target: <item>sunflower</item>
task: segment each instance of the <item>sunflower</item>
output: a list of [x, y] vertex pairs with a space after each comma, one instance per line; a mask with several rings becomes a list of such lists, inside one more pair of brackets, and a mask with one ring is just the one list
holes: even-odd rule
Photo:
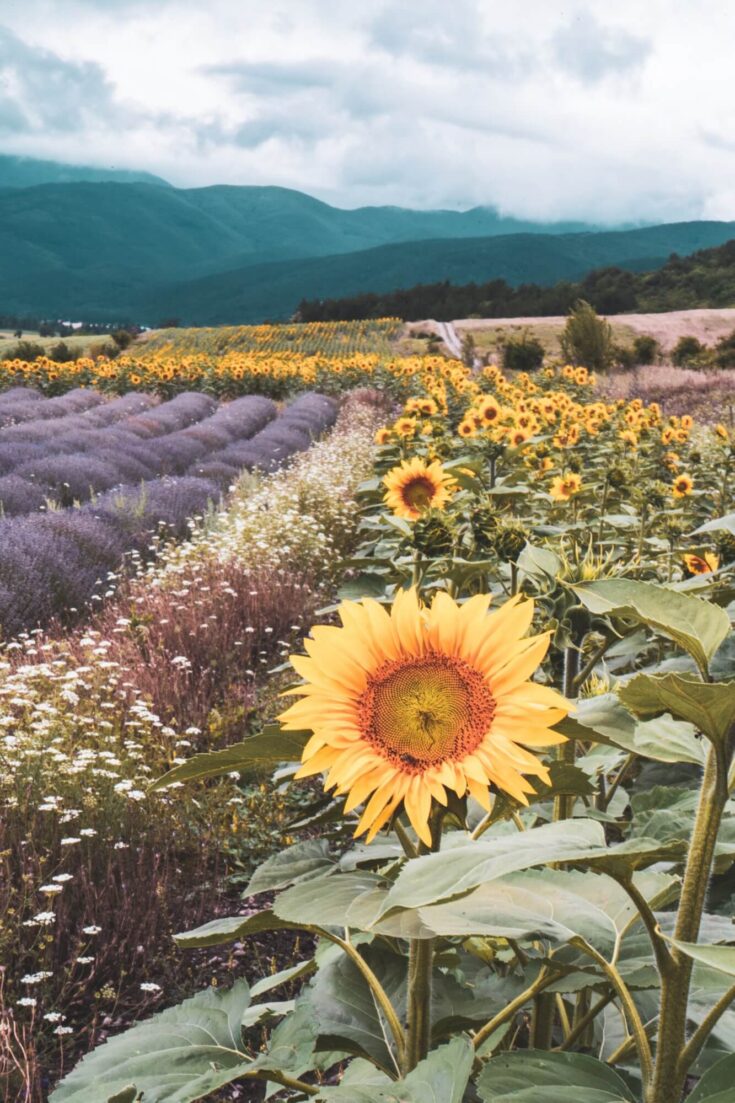
[[410, 520], [415, 520], [428, 508], [442, 509], [447, 502], [456, 486], [455, 480], [446, 473], [438, 459], [428, 464], [422, 457], [414, 457], [391, 469], [383, 479], [386, 490], [384, 501], [395, 515]]
[[486, 396], [481, 398], [477, 406], [477, 412], [480, 420], [483, 425], [492, 425], [501, 417], [501, 408], [496, 399], [492, 396]]
[[687, 496], [692, 493], [693, 485], [693, 481], [689, 475], [684, 473], [677, 476], [674, 480], [672, 486], [672, 490], [673, 496], [678, 498]]
[[718, 423], [715, 427], [715, 432], [719, 438], [725, 441], [729, 441], [729, 432], [727, 427], [722, 423]]
[[374, 440], [377, 445], [383, 445], [389, 442], [391, 437], [391, 430], [385, 427], [382, 427], [377, 430], [375, 434]]
[[566, 475], [558, 476], [552, 481], [549, 493], [554, 501], [567, 501], [575, 494], [579, 492], [581, 487], [581, 478], [579, 474], [571, 472]]
[[368, 833], [369, 842], [402, 804], [417, 835], [430, 846], [429, 820], [433, 799], [446, 806], [448, 789], [463, 797], [468, 791], [485, 809], [490, 809], [490, 785], [525, 804], [533, 789], [525, 775], [548, 779], [548, 769], [524, 747], [544, 747], [563, 742], [564, 737], [550, 728], [567, 714], [571, 705], [553, 689], [528, 681], [547, 651], [550, 634], [521, 639], [531, 624], [534, 602], [513, 598], [488, 617], [489, 595], [476, 595], [460, 606], [445, 592], [437, 592], [429, 609], [422, 606], [414, 588], [397, 594], [390, 613], [373, 599], [342, 603], [338, 612], [343, 626], [317, 626], [305, 643], [308, 656], [291, 656], [291, 662], [306, 683], [287, 692], [304, 696], [278, 717], [287, 730], [309, 729], [314, 733], [305, 747], [297, 778], [328, 772], [324, 786], [346, 797], [345, 814], [368, 800], [354, 834]]
[[471, 438], [477, 436], [477, 427], [472, 417], [468, 415], [460, 422], [457, 431], [459, 435], [465, 438]]
[[711, 552], [706, 552], [701, 557], [695, 554], [684, 554], [683, 559], [686, 569], [690, 575], [700, 575], [716, 571], [719, 567], [719, 556]]
[[399, 417], [393, 426], [393, 430], [398, 436], [406, 438], [413, 437], [417, 427], [416, 419], [409, 417]]

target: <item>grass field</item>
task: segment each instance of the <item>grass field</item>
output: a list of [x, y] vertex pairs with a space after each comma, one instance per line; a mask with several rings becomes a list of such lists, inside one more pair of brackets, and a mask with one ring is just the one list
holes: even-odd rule
[[[51, 337], [42, 337], [31, 331], [24, 331], [21, 341], [42, 346], [47, 353], [62, 340], [77, 357], [88, 355], [90, 346], [112, 340], [100, 334], [78, 336], [72, 336], [61, 338], [57, 336]], [[0, 360], [18, 345], [19, 341], [11, 330], [0, 330]]]

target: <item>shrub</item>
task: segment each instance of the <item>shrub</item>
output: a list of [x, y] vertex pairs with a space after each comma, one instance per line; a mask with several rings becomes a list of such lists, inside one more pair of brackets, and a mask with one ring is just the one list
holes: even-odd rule
[[569, 313], [561, 338], [561, 348], [563, 356], [574, 364], [585, 366], [594, 371], [605, 371], [611, 366], [614, 352], [611, 326], [605, 319], [601, 318], [589, 303], [579, 300]]
[[735, 329], [730, 334], [723, 337], [718, 341], [714, 351], [714, 359], [717, 366], [721, 368], [731, 368], [735, 367]]
[[660, 347], [658, 341], [653, 336], [646, 334], [640, 334], [633, 339], [633, 349], [635, 356], [635, 361], [638, 365], [645, 366], [654, 364], [660, 355]]
[[636, 365], [637, 359], [634, 347], [625, 345], [621, 343], [614, 343], [611, 352], [611, 361], [618, 367], [624, 370], [630, 370]]
[[502, 365], [504, 370], [532, 372], [537, 370], [542, 366], [545, 353], [544, 347], [538, 339], [529, 335], [528, 331], [524, 331], [520, 336], [507, 338], [502, 348]]
[[30, 363], [45, 355], [45, 350], [44, 346], [36, 342], [21, 340], [17, 345], [12, 348], [8, 349], [4, 356], [4, 359], [11, 360], [17, 360]]
[[684, 335], [678, 340], [671, 353], [671, 358], [674, 365], [681, 367], [696, 365], [707, 352], [706, 346], [701, 343], [698, 338], [692, 335]]
[[62, 340], [51, 348], [49, 355], [50, 359], [57, 363], [67, 363], [76, 359], [75, 354], [63, 340]]

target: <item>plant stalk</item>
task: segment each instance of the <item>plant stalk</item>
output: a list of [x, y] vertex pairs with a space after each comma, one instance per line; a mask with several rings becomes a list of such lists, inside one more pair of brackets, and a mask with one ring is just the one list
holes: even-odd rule
[[[575, 681], [579, 672], [580, 653], [576, 645], [572, 644], [565, 649], [564, 656], [564, 668], [563, 693], [568, 698], [573, 696], [575, 692]], [[554, 821], [570, 818], [573, 810], [575, 797], [571, 794], [561, 793], [554, 798]], [[557, 754], [558, 760], [568, 764], [573, 764], [575, 760], [575, 744], [573, 740], [569, 740], [558, 748]]]
[[431, 1038], [431, 1004], [434, 939], [413, 939], [410, 944], [409, 953], [407, 1011], [406, 1045], [402, 1073], [404, 1077], [422, 1060], [428, 1055]]
[[[674, 935], [676, 941], [697, 942], [718, 832], [728, 795], [727, 763], [721, 762], [717, 747], [712, 746], [709, 752], [704, 771], [695, 821], [687, 859]], [[679, 1103], [684, 1089], [688, 1068], [695, 1055], [686, 1046], [687, 1013], [693, 961], [674, 947], [671, 952], [671, 967], [662, 977], [660, 1012], [656, 1056], [653, 1079], [645, 1099], [647, 1103]]]

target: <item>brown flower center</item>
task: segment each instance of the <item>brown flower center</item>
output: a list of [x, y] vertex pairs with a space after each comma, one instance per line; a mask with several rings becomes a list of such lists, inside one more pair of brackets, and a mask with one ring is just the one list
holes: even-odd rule
[[490, 729], [495, 711], [495, 701], [482, 675], [463, 660], [434, 651], [420, 657], [395, 660], [385, 663], [371, 676], [359, 702], [360, 724], [364, 738], [394, 764], [411, 773], [417, 773], [448, 760], [458, 760], [475, 749]]
[[402, 492], [402, 496], [405, 503], [409, 507], [420, 511], [428, 507], [433, 499], [436, 492], [436, 486], [431, 480], [423, 476], [420, 476], [413, 479], [404, 486]]

